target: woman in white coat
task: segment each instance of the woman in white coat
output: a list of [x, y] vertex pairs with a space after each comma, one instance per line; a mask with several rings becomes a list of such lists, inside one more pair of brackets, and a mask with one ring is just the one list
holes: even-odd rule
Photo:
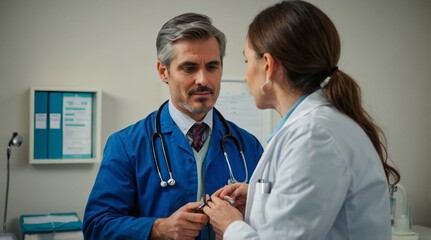
[[[257, 106], [261, 109], [274, 109], [283, 117], [268, 140], [268, 144], [249, 183], [229, 185], [216, 192], [204, 210], [218, 236], [229, 239], [391, 239], [389, 199], [390, 185], [399, 182], [400, 175], [397, 170], [387, 164], [387, 157], [382, 133], [361, 105], [360, 88], [353, 79], [336, 67], [340, 54], [340, 40], [335, 26], [325, 14], [312, 4], [301, 1], [286, 1], [267, 8], [257, 15], [249, 26], [244, 54], [246, 59], [246, 79]], [[232, 206], [224, 200], [227, 195], [236, 201]]]

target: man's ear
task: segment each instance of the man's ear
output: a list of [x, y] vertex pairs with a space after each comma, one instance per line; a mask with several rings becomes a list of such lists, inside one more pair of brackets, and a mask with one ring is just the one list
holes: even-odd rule
[[168, 84], [168, 70], [166, 66], [159, 60], [158, 59], [156, 66], [157, 64], [157, 71], [160, 79], [164, 82]]

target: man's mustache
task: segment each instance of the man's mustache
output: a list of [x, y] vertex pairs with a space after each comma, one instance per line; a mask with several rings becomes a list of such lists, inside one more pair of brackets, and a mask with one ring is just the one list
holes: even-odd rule
[[192, 95], [199, 92], [208, 92], [212, 94], [214, 94], [214, 90], [213, 89], [206, 86], [199, 86], [198, 88], [194, 89], [189, 92], [189, 95]]

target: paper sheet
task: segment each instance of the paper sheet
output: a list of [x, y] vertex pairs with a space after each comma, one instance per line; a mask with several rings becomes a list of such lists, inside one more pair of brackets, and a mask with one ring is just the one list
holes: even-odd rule
[[42, 216], [34, 216], [24, 217], [23, 219], [23, 223], [26, 224], [38, 224], [42, 223], [59, 222], [65, 223], [72, 222], [78, 222], [79, 220], [77, 216], [73, 215], [44, 215]]
[[222, 89], [215, 106], [223, 115], [226, 119], [231, 121], [248, 131], [258, 138], [262, 145], [266, 146], [266, 139], [269, 135], [271, 131], [271, 114], [269, 110], [262, 110], [257, 108], [253, 97], [249, 91], [246, 82], [242, 80], [224, 80], [222, 83]]
[[70, 96], [65, 94], [63, 98], [63, 113], [64, 117], [63, 124], [63, 155], [91, 155], [92, 140], [91, 136], [92, 124], [92, 97], [84, 97], [80, 95], [74, 95]]

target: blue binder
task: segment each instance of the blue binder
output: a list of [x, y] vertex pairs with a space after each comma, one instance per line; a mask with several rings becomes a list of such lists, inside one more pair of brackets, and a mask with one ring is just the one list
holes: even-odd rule
[[59, 92], [49, 92], [49, 119], [48, 142], [48, 159], [61, 159], [63, 156], [63, 148], [62, 150], [63, 144], [63, 129], [62, 125], [63, 121], [63, 113], [62, 115], [63, 107], [63, 93]]
[[48, 156], [48, 139], [47, 122], [48, 118], [47, 114], [48, 108], [48, 92], [36, 91], [35, 94], [35, 103], [34, 110], [35, 108], [34, 115], [35, 113], [34, 122], [34, 159], [46, 159]]

